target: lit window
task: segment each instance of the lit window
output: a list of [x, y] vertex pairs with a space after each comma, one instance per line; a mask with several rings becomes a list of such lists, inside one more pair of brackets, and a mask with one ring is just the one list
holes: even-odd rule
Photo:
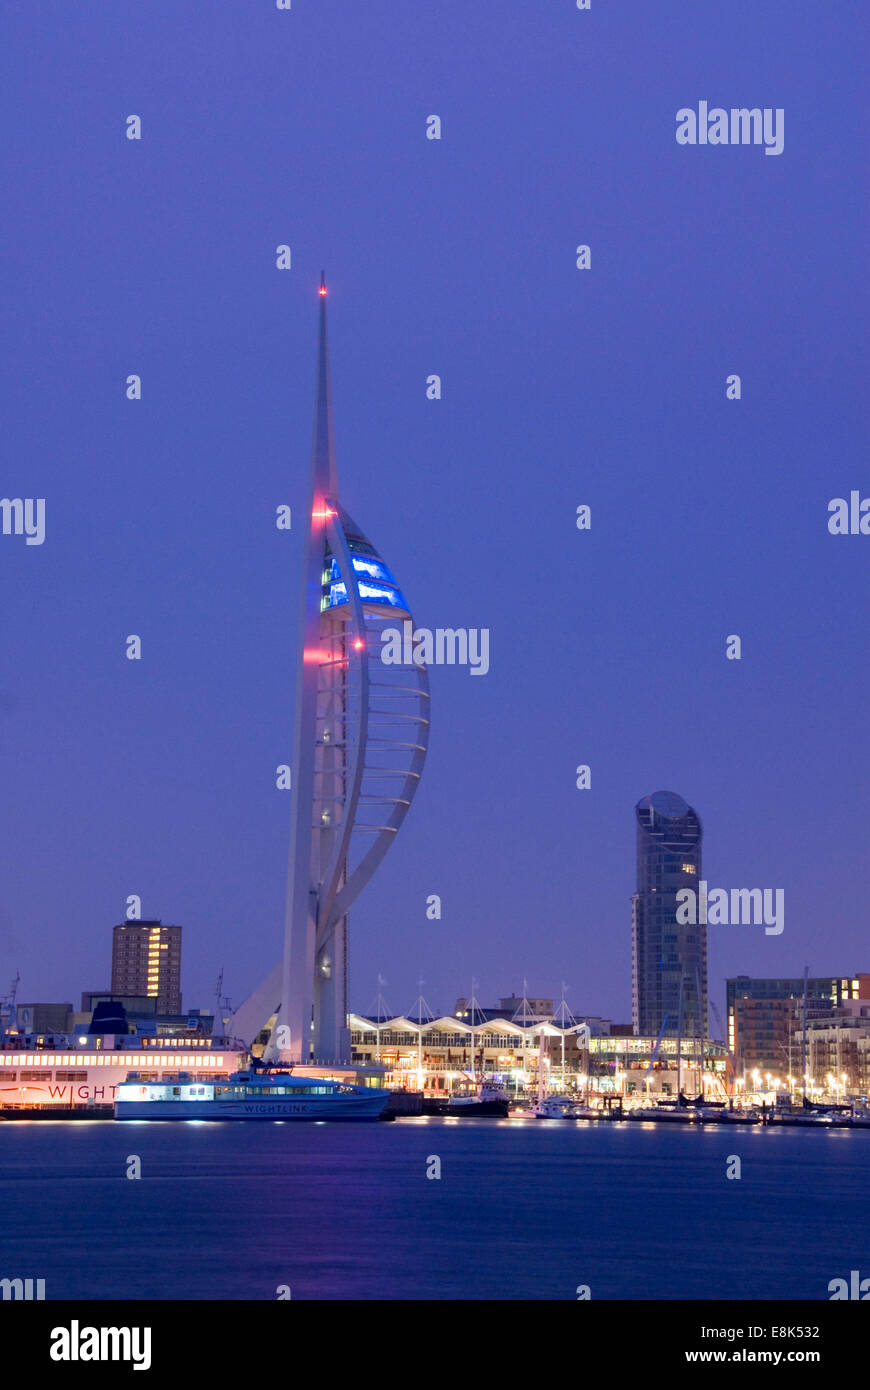
[[405, 602], [398, 590], [380, 585], [371, 584], [361, 580], [357, 583], [360, 597], [367, 600], [402, 608], [405, 607]]

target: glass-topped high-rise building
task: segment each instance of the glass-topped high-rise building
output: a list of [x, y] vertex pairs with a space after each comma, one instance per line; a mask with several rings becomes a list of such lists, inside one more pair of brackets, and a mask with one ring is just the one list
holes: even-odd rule
[[707, 1037], [707, 972], [706, 925], [677, 923], [677, 893], [682, 889], [693, 889], [697, 899], [702, 870], [701, 856], [702, 826], [696, 811], [680, 796], [670, 791], [659, 791], [640, 800], [635, 808], [637, 827], [637, 888], [633, 900], [633, 1025], [636, 1035], [676, 1037], [680, 1030], [685, 1038]]

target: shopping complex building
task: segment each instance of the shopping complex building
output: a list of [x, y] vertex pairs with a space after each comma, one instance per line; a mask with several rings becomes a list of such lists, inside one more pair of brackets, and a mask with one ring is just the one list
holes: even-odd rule
[[559, 1023], [551, 1019], [523, 1022], [478, 1008], [470, 1017], [409, 1018], [405, 1016], [379, 1019], [352, 1013], [349, 1017], [353, 1064], [360, 1066], [382, 1066], [387, 1072], [387, 1085], [435, 1096], [445, 1095], [466, 1085], [471, 1077], [500, 1083], [514, 1093], [536, 1091], [541, 1082], [546, 1090], [575, 1091], [590, 1095], [663, 1098], [676, 1096], [678, 1088], [688, 1095], [699, 1093], [702, 1067], [704, 1086], [710, 1096], [726, 1094], [727, 1051], [724, 1045], [707, 1039], [683, 1038], [680, 1042], [680, 1063], [677, 1067], [677, 1039], [636, 1036], [628, 1028], [613, 1032], [607, 1020], [596, 1019]]

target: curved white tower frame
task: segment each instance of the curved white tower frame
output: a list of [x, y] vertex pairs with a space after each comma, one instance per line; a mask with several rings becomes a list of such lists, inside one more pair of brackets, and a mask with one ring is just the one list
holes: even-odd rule
[[[325, 284], [322, 278], [311, 485], [310, 526], [304, 558], [294, 742], [291, 833], [284, 948], [276, 1022], [266, 1050], [267, 1059], [288, 1062], [346, 1062], [350, 1060], [347, 1008], [348, 911], [392, 844], [418, 786], [429, 740], [429, 693], [427, 668], [410, 661], [402, 665], [383, 665], [381, 631], [412, 619], [403, 594], [375, 549], [338, 500], [328, 357]], [[276, 1000], [262, 996], [259, 1029], [274, 1012]]]

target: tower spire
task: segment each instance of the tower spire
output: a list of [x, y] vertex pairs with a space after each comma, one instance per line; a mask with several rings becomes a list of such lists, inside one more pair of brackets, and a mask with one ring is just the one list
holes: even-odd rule
[[339, 502], [335, 463], [326, 314], [327, 283], [321, 278], [311, 477], [311, 507], [302, 570], [292, 773], [292, 801], [283, 958], [280, 967], [235, 1015], [260, 1030], [264, 1007], [274, 1024], [266, 1050], [267, 1059], [297, 1063], [350, 1061], [351, 1045], [347, 1022], [348, 912], [385, 855], [417, 790], [428, 745], [428, 674], [415, 661], [392, 668], [380, 663], [381, 631], [398, 616], [412, 620], [404, 596], [378, 552]]
[[320, 304], [313, 441], [312, 450], [312, 479], [315, 502], [320, 504], [326, 497], [336, 498], [337, 487], [328, 346], [325, 272], [322, 271], [319, 293]]

